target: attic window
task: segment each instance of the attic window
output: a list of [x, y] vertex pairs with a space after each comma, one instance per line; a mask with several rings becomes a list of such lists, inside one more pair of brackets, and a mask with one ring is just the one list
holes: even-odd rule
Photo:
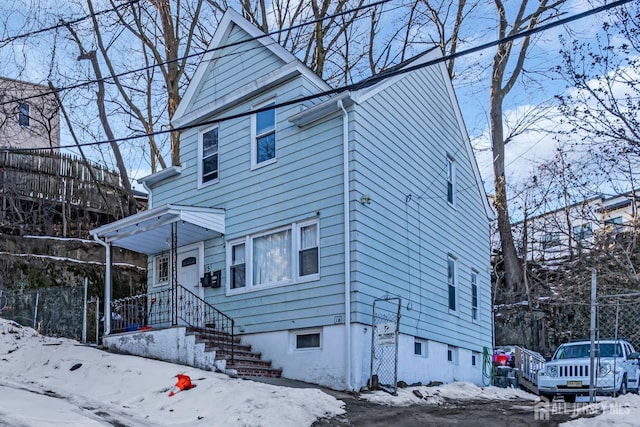
[[219, 128], [217, 127], [207, 129], [199, 134], [199, 155], [200, 159], [199, 172], [200, 183], [201, 185], [218, 179], [218, 171], [219, 167], [218, 156], [218, 136]]
[[264, 111], [259, 111], [254, 114], [252, 120], [252, 167], [256, 167], [266, 165], [276, 160], [276, 128], [275, 105], [275, 101], [272, 100], [265, 103], [255, 106], [254, 109]]

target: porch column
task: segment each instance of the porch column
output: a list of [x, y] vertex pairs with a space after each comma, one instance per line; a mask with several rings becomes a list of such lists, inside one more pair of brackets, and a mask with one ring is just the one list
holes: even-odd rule
[[[104, 241], [97, 236], [99, 235], [92, 233], [94, 240], [105, 248], [105, 266], [104, 311], [104, 335], [110, 335], [111, 307], [111, 291], [112, 287], [111, 270], [111, 244]], [[96, 310], [99, 311], [99, 306]]]
[[176, 326], [178, 323], [178, 302], [177, 279], [177, 222], [173, 221], [171, 225], [171, 275], [172, 301], [172, 326]]

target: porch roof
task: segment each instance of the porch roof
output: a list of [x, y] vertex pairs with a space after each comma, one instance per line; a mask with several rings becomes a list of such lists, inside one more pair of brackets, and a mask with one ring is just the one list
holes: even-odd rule
[[135, 214], [92, 230], [91, 235], [113, 245], [146, 254], [152, 254], [169, 250], [171, 245], [171, 224], [177, 223], [177, 245], [181, 246], [205, 240], [224, 234], [225, 230], [225, 213], [223, 209], [197, 207], [168, 204]]

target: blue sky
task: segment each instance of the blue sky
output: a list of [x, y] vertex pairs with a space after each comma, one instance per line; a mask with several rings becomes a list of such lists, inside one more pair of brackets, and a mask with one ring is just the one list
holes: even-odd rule
[[[521, 79], [505, 101], [505, 119], [507, 127], [526, 112], [540, 111], [538, 106], [566, 90], [566, 84], [547, 70], [558, 63], [560, 46], [559, 35], [570, 31], [573, 36], [588, 40], [593, 38], [599, 26], [597, 16], [571, 23], [569, 28], [558, 27], [539, 36], [526, 64], [532, 80]], [[67, 33], [63, 30], [49, 32], [34, 45], [32, 40], [17, 40], [0, 48], [0, 61], [4, 64], [2, 74], [7, 77], [45, 83], [51, 71], [51, 78], [60, 84], [89, 77], [87, 64], [77, 64], [77, 47], [65, 40]], [[492, 192], [491, 154], [488, 148], [488, 78], [490, 71], [490, 64], [495, 48], [457, 59], [454, 84], [469, 134], [477, 151], [478, 163], [488, 192]], [[539, 162], [553, 154], [559, 143], [544, 132], [533, 130], [522, 134], [507, 146], [506, 163], [512, 182], [527, 174]], [[34, 8], [30, 0], [8, 0], [0, 5], [0, 12], [6, 12], [8, 7], [18, 11], [12, 15], [1, 38], [26, 32], [30, 28], [21, 28], [24, 17], [39, 17], [44, 23], [56, 24], [56, 12], [68, 17], [79, 17], [82, 13], [74, 12], [72, 2], [52, 0], [40, 0], [40, 7]], [[491, 18], [495, 13], [492, 4], [488, 2], [485, 13], [478, 13], [473, 26], [466, 27], [462, 35], [467, 44], [462, 49], [492, 40], [497, 37]], [[140, 177], [150, 172], [149, 166], [142, 161], [136, 146], [125, 151], [133, 177]], [[538, 119], [538, 127], [546, 130], [558, 128], [559, 124], [552, 110], [545, 110]], [[568, 1], [564, 8], [567, 15], [581, 12], [593, 7], [588, 1]], [[50, 49], [55, 43], [59, 59], [65, 57], [51, 69]], [[63, 128], [62, 145], [71, 143], [68, 132]], [[96, 160], [109, 159], [109, 154], [106, 150], [104, 154], [96, 153]], [[96, 1], [96, 10], [107, 8], [106, 2]], [[87, 123], [99, 128], [98, 122], [94, 120]], [[393, 8], [400, 2], [391, 2], [388, 7]], [[41, 28], [44, 24], [40, 23], [31, 28]], [[480, 67], [468, 68], [473, 64], [481, 64]], [[91, 95], [93, 88], [85, 93]]]

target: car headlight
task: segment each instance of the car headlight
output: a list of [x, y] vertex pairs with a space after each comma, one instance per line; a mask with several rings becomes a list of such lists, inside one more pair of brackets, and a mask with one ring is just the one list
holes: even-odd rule
[[598, 372], [598, 376], [604, 376], [610, 373], [611, 371], [611, 365], [608, 363], [600, 363], [599, 365]]
[[557, 377], [558, 375], [558, 367], [554, 365], [550, 365], [552, 366], [547, 366], [545, 370], [546, 370], [547, 375], [548, 375], [551, 377]]

